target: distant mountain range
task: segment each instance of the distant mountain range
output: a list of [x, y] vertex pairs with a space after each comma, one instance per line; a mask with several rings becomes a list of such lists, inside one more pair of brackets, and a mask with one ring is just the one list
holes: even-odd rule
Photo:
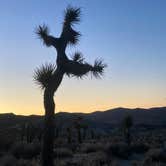
[[[74, 120], [79, 117], [82, 117], [82, 122], [87, 124], [93, 128], [96, 128], [105, 129], [113, 127], [113, 126], [121, 124], [121, 122], [126, 115], [130, 115], [134, 118], [133, 119], [135, 125], [143, 125], [162, 126], [166, 126], [166, 107], [158, 107], [154, 108], [146, 109], [138, 108], [134, 109], [122, 108], [117, 108], [104, 111], [98, 111], [91, 113], [86, 114], [84, 113], [72, 113], [62, 112], [55, 114], [55, 122], [57, 125], [62, 127], [69, 126], [73, 121]], [[38, 125], [42, 125], [43, 123], [43, 116], [39, 116], [35, 115], [27, 116], [15, 115], [11, 113], [12, 114], [0, 114], [0, 129], [2, 128], [9, 127], [13, 127], [27, 122], [31, 122], [33, 124]]]
[[135, 124], [139, 124], [154, 125], [161, 125], [166, 124], [166, 107], [157, 107], [148, 109], [137, 108], [133, 109], [123, 108], [118, 108], [112, 109], [102, 112], [95, 112], [88, 115], [90, 119], [100, 122], [104, 122], [110, 124], [119, 124], [126, 115], [131, 115], [133, 118]]

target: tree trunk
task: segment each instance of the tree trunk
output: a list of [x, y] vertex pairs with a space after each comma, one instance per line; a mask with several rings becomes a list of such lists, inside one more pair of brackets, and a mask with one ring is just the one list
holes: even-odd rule
[[82, 137], [81, 132], [81, 128], [77, 128], [78, 136], [78, 142], [81, 143], [82, 143]]
[[85, 141], [86, 138], [87, 128], [83, 128], [83, 138]]
[[44, 100], [45, 116], [44, 133], [43, 138], [42, 153], [41, 158], [42, 156], [42, 166], [54, 166], [54, 139], [55, 133], [54, 128], [55, 130], [54, 123], [55, 104], [54, 101], [54, 94], [57, 89], [59, 86], [62, 80], [63, 76], [63, 72], [57, 70], [57, 72], [55, 73], [53, 82], [46, 88], [45, 87], [44, 96]]
[[71, 132], [69, 126], [66, 130], [67, 134], [67, 141], [69, 145], [71, 142]]
[[126, 137], [126, 141], [128, 145], [129, 147], [131, 143], [131, 142], [130, 129], [127, 129]]
[[54, 140], [54, 114], [55, 106], [53, 98], [54, 97], [54, 93], [52, 91], [51, 93], [49, 89], [46, 89], [44, 93], [44, 97], [45, 115], [45, 123], [43, 140], [42, 155], [42, 166], [53, 166], [53, 158]]

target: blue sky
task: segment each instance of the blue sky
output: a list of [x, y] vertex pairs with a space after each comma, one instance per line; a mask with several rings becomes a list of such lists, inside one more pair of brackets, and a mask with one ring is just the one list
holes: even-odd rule
[[58, 36], [60, 34], [63, 20], [63, 12], [67, 5], [69, 4], [82, 8], [81, 24], [74, 26], [83, 34], [78, 45], [67, 49], [67, 53], [69, 56], [76, 50], [80, 50], [84, 55], [87, 61], [93, 62], [94, 59], [101, 58], [106, 62], [108, 66], [105, 72], [103, 79], [99, 80], [88, 78], [81, 80], [65, 78], [55, 97], [57, 105], [57, 111], [84, 112], [89, 112], [97, 110], [104, 110], [110, 108], [121, 106], [128, 107], [141, 107], [164, 106], [166, 102], [166, 64], [165, 66], [166, 58], [166, 9], [166, 0], [104, 0], [106, 1], [94, 0], [89, 1], [81, 0], [70, 0], [66, 1], [58, 0], [33, 0], [25, 1], [20, 0], [0, 1], [0, 14], [1, 18], [0, 25], [0, 75], [1, 79], [0, 88], [1, 93], [0, 96], [0, 112], [14, 112], [18, 114], [43, 114], [42, 99], [42, 93], [34, 83], [32, 79], [34, 69], [43, 63], [48, 62], [54, 62], [57, 54], [53, 48], [46, 48], [34, 33], [36, 27], [40, 24], [46, 23], [50, 28], [51, 34]]

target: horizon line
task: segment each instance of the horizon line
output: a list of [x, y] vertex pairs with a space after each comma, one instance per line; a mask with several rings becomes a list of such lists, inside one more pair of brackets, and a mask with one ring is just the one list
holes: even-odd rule
[[[119, 109], [130, 109], [128, 110], [143, 109], [148, 110], [156, 108], [166, 108], [166, 106], [161, 106], [147, 107], [148, 108], [144, 107], [135, 107], [131, 108], [127, 107], [123, 107], [119, 106], [121, 107], [116, 107], [105, 110], [94, 111], [90, 112], [73, 112], [63, 111], [55, 112], [55, 114], [62, 113], [78, 114], [91, 114], [97, 112], [103, 112]], [[13, 112], [7, 112], [5, 113], [0, 113], [0, 115], [9, 114], [15, 115], [18, 116], [44, 116], [44, 113], [43, 115], [37, 114], [31, 114], [27, 115], [23, 114], [17, 114]]]

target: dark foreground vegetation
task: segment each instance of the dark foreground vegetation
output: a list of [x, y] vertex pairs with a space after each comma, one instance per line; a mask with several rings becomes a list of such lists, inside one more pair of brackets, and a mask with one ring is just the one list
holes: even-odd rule
[[[53, 153], [55, 166], [131, 166], [162, 166], [166, 165], [166, 126], [158, 124], [150, 125], [145, 122], [144, 124], [140, 123], [134, 123], [139, 121], [128, 114], [126, 114], [120, 121], [115, 124], [102, 125], [100, 122], [97, 122], [97, 117], [92, 116], [92, 114], [78, 114], [60, 113], [55, 115], [54, 142], [54, 148]], [[0, 116], [0, 166], [41, 166], [41, 146], [43, 138], [43, 117], [39, 116], [17, 116], [13, 114], [4, 114]], [[91, 120], [86, 117], [86, 116], [90, 116]], [[129, 141], [128, 138], [128, 131], [129, 133]], [[150, 122], [150, 119], [146, 120]]]

